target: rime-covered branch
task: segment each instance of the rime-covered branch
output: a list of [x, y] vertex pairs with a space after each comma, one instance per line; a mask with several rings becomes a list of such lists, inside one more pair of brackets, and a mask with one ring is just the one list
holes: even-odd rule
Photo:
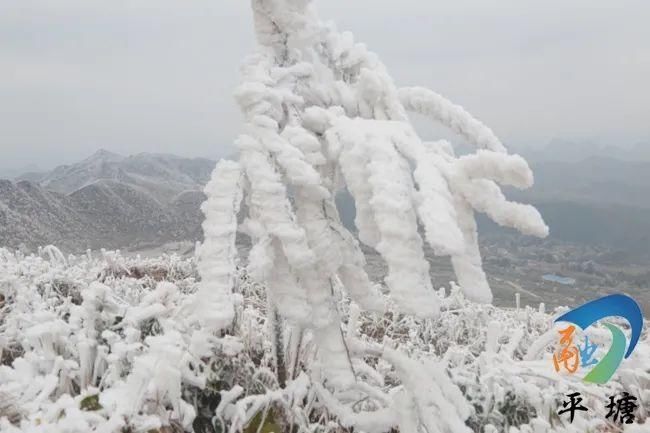
[[[388, 266], [386, 285], [391, 300], [404, 313], [434, 318], [440, 309], [422, 246], [426, 240], [437, 255], [450, 255], [462, 290], [474, 301], [490, 302], [492, 297], [481, 263], [474, 211], [483, 212], [500, 224], [542, 237], [548, 231], [535, 208], [506, 201], [496, 182], [523, 188], [532, 185], [532, 173], [523, 159], [509, 154], [493, 132], [462, 109], [430, 90], [419, 88], [398, 89], [380, 61], [351, 35], [319, 20], [309, 0], [252, 0], [258, 49], [242, 67], [242, 82], [234, 93], [245, 118], [244, 131], [239, 138], [241, 181], [247, 211], [244, 228], [254, 241], [248, 263], [251, 275], [268, 288], [270, 302], [284, 320], [312, 330], [326, 377], [332, 382], [351, 383], [353, 370], [340, 326], [337, 286], [365, 309], [384, 309], [381, 295], [364, 270], [364, 259], [357, 239], [341, 223], [333, 198], [345, 188], [352, 194], [357, 210], [355, 222], [360, 242], [377, 250]], [[220, 218], [226, 222], [229, 249], [232, 245], [233, 216], [216, 217], [217, 212], [237, 212], [237, 206], [219, 206], [221, 190], [210, 187], [205, 209], [214, 222], [206, 221], [206, 242], [199, 257], [205, 257], [201, 270], [206, 299], [225, 299], [223, 308], [229, 311], [226, 288], [229, 276], [225, 271], [230, 259], [218, 256], [212, 245], [221, 240], [220, 229], [213, 228]], [[431, 116], [477, 145], [478, 152], [457, 159], [450, 145], [429, 145], [421, 141], [407, 117], [408, 110]], [[213, 186], [222, 174], [235, 180], [237, 169], [229, 162], [214, 172]], [[231, 191], [235, 181], [224, 177], [224, 191]], [[419, 224], [425, 228], [425, 240], [420, 237]]]

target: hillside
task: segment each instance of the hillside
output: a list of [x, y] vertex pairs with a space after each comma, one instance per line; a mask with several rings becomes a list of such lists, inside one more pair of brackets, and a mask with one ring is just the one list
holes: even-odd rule
[[[550, 237], [557, 240], [586, 245], [599, 245], [646, 256], [650, 255], [650, 161], [628, 161], [607, 157], [592, 157], [573, 162], [559, 161], [532, 161], [531, 166], [535, 175], [535, 184], [531, 189], [523, 191], [509, 190], [508, 195], [521, 201], [533, 203], [540, 211], [550, 227]], [[484, 223], [482, 228], [488, 232], [503, 231], [492, 224]]]
[[534, 161], [530, 163], [535, 175], [535, 185], [529, 190], [516, 194], [538, 202], [561, 201], [604, 206], [611, 205], [619, 205], [638, 208], [650, 209], [650, 161], [628, 161], [607, 157], [590, 157], [582, 160], [573, 162], [561, 161]]
[[125, 184], [148, 193], [161, 202], [168, 202], [178, 194], [186, 190], [201, 190], [208, 180], [216, 162], [208, 159], [200, 158], [187, 158], [166, 154], [143, 153], [130, 156], [123, 156], [104, 150], [99, 150], [90, 157], [75, 164], [60, 166], [51, 171], [38, 174], [31, 173], [20, 176], [16, 180], [29, 180], [37, 183], [45, 189], [65, 194], [70, 194], [99, 180], [110, 180], [118, 183]]
[[[561, 310], [547, 313], [538, 305], [507, 309], [468, 302], [457, 288], [449, 293], [435, 292], [444, 307], [438, 318], [421, 320], [389, 310], [384, 313], [361, 312], [344, 297], [338, 300], [344, 313], [342, 328], [359, 378], [353, 394], [331, 392], [329, 384], [321, 384], [318, 365], [312, 364], [316, 349], [309, 331], [295, 343], [287, 344], [286, 356], [295, 356], [291, 378], [283, 388], [275, 361], [264, 289], [241, 270], [234, 290], [242, 302], [236, 303], [237, 319], [223, 338], [198, 325], [195, 312], [204, 301], [195, 294], [201, 282], [195, 260], [169, 256], [140, 260], [109, 251], [98, 257], [81, 256], [64, 258], [54, 247], [44, 251], [43, 257], [16, 255], [0, 248], [0, 280], [1, 308], [0, 349], [0, 395], [0, 431], [11, 433], [118, 431], [217, 433], [223, 431], [253, 432], [264, 424], [262, 431], [317, 431], [346, 432], [353, 421], [369, 432], [386, 431], [406, 396], [434, 415], [445, 409], [448, 419], [457, 420], [453, 432], [541, 432], [614, 431], [598, 410], [578, 415], [573, 423], [554, 414], [567, 390], [582, 392], [587, 406], [598, 408], [619, 389], [630, 389], [640, 399], [637, 423], [624, 431], [631, 433], [647, 432], [645, 421], [650, 409], [650, 378], [647, 373], [650, 342], [647, 332], [615, 378], [606, 385], [587, 384], [553, 370], [552, 353], [557, 332], [551, 323]], [[599, 325], [588, 330], [590, 341], [605, 346], [610, 332]], [[215, 409], [224, 427], [213, 428]], [[430, 417], [430, 426], [440, 418]]]
[[5, 180], [0, 180], [0, 244], [12, 248], [35, 248], [36, 246], [56, 243], [65, 248], [76, 248], [84, 245], [82, 240], [95, 231], [95, 223], [85, 218], [81, 215], [74, 199], [62, 194], [49, 191], [26, 181], [15, 183]]
[[54, 244], [61, 246], [64, 250], [74, 252], [92, 248], [158, 245], [165, 242], [177, 240], [198, 239], [201, 217], [199, 207], [202, 192], [185, 193], [183, 197], [191, 197], [190, 205], [183, 198], [166, 204], [158, 202], [150, 195], [128, 185], [113, 181], [101, 180], [80, 189], [68, 195], [48, 191], [43, 188], [25, 181], [15, 183], [0, 180], [0, 243], [7, 248], [32, 250], [39, 246]]
[[76, 164], [61, 166], [49, 172], [20, 176], [18, 182], [0, 181], [0, 245], [11, 248], [31, 249], [53, 243], [68, 251], [81, 251], [87, 248], [139, 246], [157, 245], [174, 240], [199, 239], [202, 217], [199, 208], [204, 199], [202, 190], [216, 162], [205, 159], [189, 159], [171, 155], [143, 154], [126, 157], [101, 150], [90, 157]]

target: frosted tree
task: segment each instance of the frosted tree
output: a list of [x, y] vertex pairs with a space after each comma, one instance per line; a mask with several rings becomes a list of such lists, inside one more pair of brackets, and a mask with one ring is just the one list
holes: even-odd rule
[[[534, 178], [525, 160], [509, 153], [491, 130], [458, 106], [425, 88], [397, 88], [379, 60], [349, 34], [318, 20], [309, 0], [252, 0], [258, 49], [243, 65], [243, 81], [235, 93], [245, 118], [244, 131], [237, 141], [240, 152], [240, 163], [220, 162], [207, 189], [209, 198], [204, 207], [206, 240], [200, 253], [204, 283], [205, 318], [222, 326], [232, 317], [231, 295], [236, 216], [242, 196], [248, 212], [241, 228], [255, 241], [247, 265], [253, 277], [266, 284], [271, 303], [283, 319], [311, 329], [320, 345], [321, 360], [343, 380], [350, 379], [334, 293], [340, 288], [365, 310], [383, 310], [382, 298], [364, 270], [364, 258], [357, 240], [341, 223], [334, 200], [336, 193], [347, 187], [355, 201], [358, 240], [378, 251], [389, 267], [385, 283], [399, 311], [424, 317], [436, 316], [438, 308], [418, 227], [422, 225], [428, 243], [438, 255], [450, 255], [460, 287], [469, 299], [487, 303], [493, 299], [481, 263], [474, 212], [482, 212], [501, 225], [513, 227], [527, 234], [544, 237], [549, 231], [538, 212], [531, 206], [507, 201], [497, 184], [525, 188], [531, 186]], [[457, 157], [448, 141], [422, 142], [407, 117], [408, 111], [423, 114], [453, 130], [478, 147], [474, 154]]]
[[[438, 314], [440, 301], [431, 281], [423, 247], [426, 241], [437, 255], [450, 256], [459, 284], [468, 299], [489, 304], [493, 298], [482, 267], [474, 213], [483, 212], [497, 223], [543, 238], [549, 232], [539, 213], [531, 206], [507, 201], [498, 184], [527, 188], [534, 182], [530, 168], [520, 156], [510, 155], [491, 130], [462, 109], [427, 88], [398, 88], [376, 56], [354, 40], [350, 32], [339, 32], [333, 25], [319, 20], [309, 0], [251, 0], [258, 48], [242, 67], [243, 81], [235, 93], [245, 119], [244, 130], [236, 141], [240, 151], [239, 163], [222, 161], [215, 170], [204, 205], [206, 238], [198, 253], [203, 282], [198, 299], [201, 304], [200, 320], [207, 326], [223, 329], [233, 316], [231, 289], [233, 284], [236, 229], [248, 234], [254, 242], [247, 261], [249, 274], [267, 288], [271, 321], [278, 330], [285, 321], [294, 329], [309, 329], [315, 340], [323, 379], [334, 388], [348, 387], [356, 381], [350, 357], [367, 353], [380, 354], [398, 370], [411, 361], [397, 354], [358, 344], [342, 332], [338, 300], [342, 292], [363, 310], [384, 312], [386, 300], [398, 312], [430, 319]], [[457, 157], [448, 141], [422, 142], [409, 120], [408, 112], [420, 113], [450, 128], [478, 148], [474, 154]], [[384, 283], [390, 296], [384, 297], [365, 272], [360, 242], [378, 251], [389, 269]], [[346, 188], [355, 201], [357, 237], [342, 225], [335, 203], [335, 195]], [[426, 403], [414, 397], [412, 410], [423, 413], [420, 404], [434, 405], [438, 411], [446, 410], [444, 399]], [[246, 214], [241, 225], [236, 224], [240, 205]], [[404, 382], [418, 386], [420, 378], [404, 377]], [[419, 226], [424, 228], [425, 240], [420, 237]]]

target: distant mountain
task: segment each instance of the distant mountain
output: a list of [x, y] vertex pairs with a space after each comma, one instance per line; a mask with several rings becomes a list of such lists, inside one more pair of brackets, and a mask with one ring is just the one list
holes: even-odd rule
[[[583, 160], [571, 162], [545, 161], [532, 161], [531, 166], [535, 176], [535, 184], [531, 189], [522, 191], [504, 187], [505, 194], [509, 199], [532, 204], [537, 207], [549, 226], [551, 239], [585, 245], [599, 245], [650, 258], [650, 162], [625, 161], [606, 157], [591, 157]], [[351, 196], [345, 191], [336, 198], [343, 223], [350, 228], [354, 227], [355, 206]], [[516, 236], [516, 232], [511, 229], [501, 228], [487, 218], [479, 217], [479, 231], [486, 234]]]
[[[535, 184], [531, 189], [523, 191], [509, 190], [506, 193], [510, 198], [535, 205], [539, 209], [550, 228], [550, 237], [572, 243], [603, 245], [624, 251], [650, 256], [650, 161], [627, 161], [611, 157], [590, 157], [582, 160], [569, 162], [549, 161], [534, 161], [530, 163], [535, 176]], [[497, 227], [485, 222], [481, 228], [492, 232]]]
[[55, 242], [63, 247], [69, 247], [87, 234], [94, 233], [93, 223], [80, 215], [73, 200], [63, 194], [47, 191], [34, 184], [24, 181], [16, 183], [6, 180], [0, 180], [0, 245], [15, 248], [25, 247], [30, 248]]
[[638, 208], [650, 209], [650, 161], [626, 161], [608, 157], [590, 157], [579, 161], [571, 162], [547, 161], [534, 161], [530, 164], [535, 176], [535, 184], [531, 189], [520, 192], [513, 190], [512, 195], [523, 200], [543, 202], [552, 201], [559, 201], [586, 204], [592, 204], [602, 207], [617, 205]]
[[[103, 150], [78, 163], [59, 167], [49, 172], [21, 176], [22, 182], [0, 182], [0, 246], [35, 248], [52, 242], [69, 250], [103, 247], [156, 246], [169, 241], [202, 239], [200, 204], [205, 200], [202, 189], [215, 165], [215, 161], [157, 154], [119, 155]], [[527, 191], [506, 190], [508, 198], [537, 205], [550, 227], [552, 238], [583, 244], [600, 244], [636, 253], [650, 254], [650, 162], [621, 160], [609, 157], [590, 157], [579, 161], [563, 162], [548, 160], [533, 160], [531, 165], [535, 174], [535, 186]], [[342, 192], [336, 199], [344, 225], [353, 228], [355, 211], [352, 197]], [[499, 234], [506, 231], [483, 221], [480, 225], [482, 232]]]
[[87, 248], [159, 245], [167, 241], [200, 239], [202, 217], [199, 206], [205, 199], [202, 189], [217, 162], [205, 159], [191, 159], [159, 154], [142, 154], [126, 157], [102, 150], [79, 163], [58, 167], [50, 172], [21, 176], [18, 182], [0, 181], [0, 246], [32, 249], [38, 246], [53, 243], [71, 251], [80, 251]]
[[202, 157], [192, 159], [179, 157], [174, 155], [143, 153], [127, 157], [104, 150], [100, 150], [88, 158], [76, 164], [60, 166], [49, 172], [38, 174], [33, 173], [17, 177], [17, 180], [29, 180], [37, 183], [46, 189], [66, 194], [70, 194], [99, 180], [110, 180], [128, 185], [152, 195], [156, 199], [162, 202], [167, 202], [171, 200], [178, 194], [187, 190], [201, 190], [208, 180], [216, 162]]
[[33, 174], [40, 174], [43, 170], [38, 166], [34, 164], [29, 164], [19, 168], [13, 167], [0, 166], [0, 179], [14, 179], [19, 176], [24, 175], [29, 176]]
[[[560, 201], [532, 202], [539, 211], [550, 229], [549, 238], [555, 240], [571, 244], [601, 246], [630, 257], [634, 256], [635, 260], [646, 261], [650, 259], [650, 209], [645, 209], [623, 206], [611, 207]], [[479, 232], [483, 235], [496, 236], [500, 237], [505, 236], [519, 238], [525, 237], [510, 229], [501, 227], [482, 215], [478, 217]], [[538, 240], [529, 239], [534, 242]]]
[[632, 145], [625, 146], [616, 144], [606, 144], [588, 141], [572, 141], [561, 139], [553, 139], [545, 145], [540, 147], [531, 147], [511, 148], [512, 151], [520, 154], [530, 161], [534, 161], [538, 162], [545, 161], [579, 162], [592, 157], [610, 159], [615, 159], [623, 161], [641, 161], [650, 162], [650, 142], [639, 142]]

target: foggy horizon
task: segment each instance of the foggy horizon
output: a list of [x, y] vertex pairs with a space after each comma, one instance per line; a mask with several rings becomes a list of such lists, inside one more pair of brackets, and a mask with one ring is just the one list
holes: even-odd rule
[[[234, 146], [219, 148], [210, 153], [203, 154], [194, 152], [183, 147], [166, 151], [159, 151], [154, 148], [148, 148], [134, 147], [134, 150], [122, 149], [117, 142], [114, 146], [87, 147], [78, 153], [55, 159], [39, 162], [39, 156], [30, 161], [33, 156], [28, 154], [18, 155], [24, 163], [5, 164], [4, 160], [0, 161], [0, 179], [14, 177], [33, 172], [47, 172], [60, 166], [73, 165], [91, 157], [101, 151], [107, 151], [125, 157], [133, 156], [141, 154], [154, 154], [171, 155], [191, 159], [206, 159], [217, 160], [223, 158], [230, 159], [239, 152]], [[638, 150], [639, 147], [650, 148], [650, 141], [640, 141], [622, 144], [618, 144], [588, 140], [580, 141], [566, 140], [560, 137], [555, 137], [544, 143], [536, 143], [527, 145], [510, 145], [510, 150], [514, 153], [530, 151], [537, 151], [541, 154], [547, 146], [568, 144], [585, 148], [593, 147], [594, 153], [585, 153], [585, 159], [596, 155], [596, 150], [613, 147], [626, 151]], [[561, 155], [557, 155], [553, 160], [562, 161], [566, 159]], [[650, 153], [650, 149], [643, 155]], [[459, 137], [457, 141], [463, 141]]]
[[[177, 154], [181, 156], [214, 158], [234, 152], [233, 142], [240, 129], [241, 117], [231, 93], [239, 81], [239, 64], [254, 48], [249, 2], [146, 0], [137, 3], [64, 0], [53, 5], [43, 0], [9, 0], [0, 9], [0, 131], [0, 171], [20, 170], [31, 165], [44, 170], [82, 160], [101, 148], [124, 155], [144, 152]], [[358, 1], [352, 5], [336, 0], [315, 2], [320, 14], [368, 45], [381, 57], [399, 85], [424, 85], [457, 102], [491, 127], [509, 148], [541, 147], [552, 140], [629, 147], [639, 143], [650, 143], [650, 126], [647, 122], [650, 98], [643, 83], [650, 72], [650, 31], [642, 19], [650, 10], [648, 2], [628, 0], [614, 4], [580, 1], [568, 5], [558, 0], [532, 6], [510, 1], [498, 8], [487, 7], [476, 0], [466, 0], [449, 4], [425, 4], [412, 0], [399, 3]], [[421, 130], [423, 137], [435, 135], [429, 125]]]

